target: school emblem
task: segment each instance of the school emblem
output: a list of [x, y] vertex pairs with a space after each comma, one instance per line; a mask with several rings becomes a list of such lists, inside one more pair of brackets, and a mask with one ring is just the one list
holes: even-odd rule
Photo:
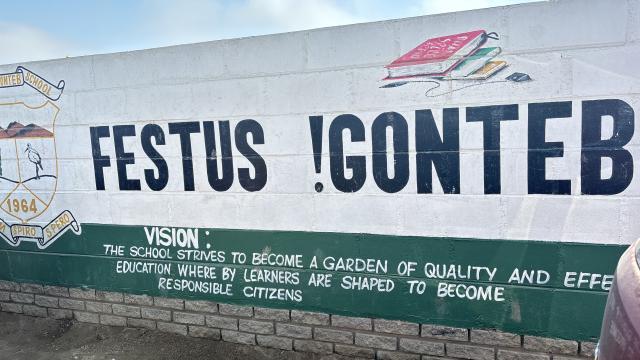
[[19, 101], [0, 103], [0, 237], [13, 246], [18, 246], [21, 241], [34, 241], [41, 250], [47, 247], [69, 229], [79, 235], [82, 229], [69, 210], [65, 210], [47, 222], [39, 218], [50, 206], [56, 193], [60, 168], [57, 157], [55, 131], [55, 124], [60, 108], [54, 103], [61, 96], [64, 86], [63, 80], [55, 85], [23, 67], [18, 67], [15, 73], [0, 74], [0, 88], [27, 85], [46, 97], [42, 104], [34, 105]]

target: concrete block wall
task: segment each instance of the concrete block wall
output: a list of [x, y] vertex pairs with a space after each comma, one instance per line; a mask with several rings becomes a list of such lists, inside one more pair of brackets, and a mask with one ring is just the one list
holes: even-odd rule
[[294, 310], [275, 309], [140, 295], [4, 281], [0, 281], [0, 311], [113, 326], [144, 328], [208, 339], [294, 351], [323, 354], [335, 354], [347, 357], [371, 359], [407, 360], [458, 359], [487, 360], [561, 360], [593, 358], [595, 347], [594, 342], [582, 342], [515, 334], [485, 329], [466, 329], [373, 318], [362, 318]]

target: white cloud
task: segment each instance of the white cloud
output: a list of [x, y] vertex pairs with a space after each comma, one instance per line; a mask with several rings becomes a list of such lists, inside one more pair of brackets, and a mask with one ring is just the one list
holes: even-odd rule
[[220, 39], [241, 37], [348, 24], [406, 16], [414, 16], [491, 7], [531, 1], [536, 0], [410, 0], [391, 2], [384, 0], [289, 0], [192, 0], [172, 1], [146, 0], [144, 3], [145, 13], [141, 18], [141, 23], [152, 36], [146, 47], [151, 47], [207, 41]]
[[419, 10], [421, 15], [433, 14], [468, 10], [485, 8], [508, 5], [536, 1], [545, 1], [543, 0], [422, 0], [422, 2]]
[[198, 42], [219, 39], [299, 30], [361, 22], [367, 20], [353, 15], [341, 8], [335, 0], [249, 0], [226, 2], [219, 0], [187, 0], [179, 2], [168, 2], [150, 1], [146, 3], [147, 7], [145, 25], [148, 31], [154, 34], [156, 41], [152, 46]]
[[0, 21], [0, 54], [0, 64], [6, 64], [31, 61], [65, 57], [71, 54], [71, 49], [69, 45], [60, 41], [55, 39], [45, 32], [33, 27], [15, 23]]
[[279, 27], [287, 31], [323, 27], [347, 24], [365, 21], [364, 19], [360, 19], [341, 8], [336, 2], [323, 0], [308, 0], [304, 1], [296, 0], [249, 0], [246, 4], [244, 13], [242, 17], [248, 17], [249, 21], [260, 23], [266, 26], [275, 27]]
[[216, 21], [220, 18], [223, 11], [223, 6], [219, 1], [199, 0], [188, 0], [183, 1], [149, 1], [145, 2], [146, 11], [144, 15], [146, 17], [144, 25], [148, 27], [148, 31], [163, 45], [196, 42], [210, 40], [212, 29], [218, 26]]
[[488, 7], [491, 5], [488, 5], [489, 1], [485, 0], [476, 0], [472, 1], [464, 0], [423, 0], [420, 7], [420, 14], [433, 14], [440, 13], [461, 11], [480, 8]]

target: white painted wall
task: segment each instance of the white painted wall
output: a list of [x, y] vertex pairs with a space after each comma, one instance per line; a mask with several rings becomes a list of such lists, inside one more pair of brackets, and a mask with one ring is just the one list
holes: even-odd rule
[[[637, 173], [640, 145], [638, 122], [633, 140], [627, 147], [636, 159], [636, 175], [631, 185], [621, 194], [610, 196], [580, 196], [580, 103], [586, 99], [620, 98], [640, 112], [640, 0], [567, 0], [472, 11], [130, 52], [20, 64], [53, 82], [64, 79], [67, 87], [57, 104], [61, 109], [55, 128], [60, 175], [57, 192], [50, 209], [32, 222], [45, 224], [62, 210], [69, 209], [83, 223], [189, 226], [250, 229], [355, 232], [406, 235], [521, 239], [628, 244], [640, 235], [640, 225], [636, 215], [640, 210], [640, 177]], [[461, 172], [461, 195], [440, 194], [416, 195], [415, 161], [411, 161], [410, 183], [398, 194], [386, 194], [374, 185], [369, 157], [367, 184], [356, 194], [342, 194], [331, 186], [328, 158], [323, 159], [321, 176], [314, 173], [308, 115], [325, 115], [324, 149], [326, 153], [328, 124], [335, 115], [352, 112], [369, 125], [380, 112], [398, 111], [408, 120], [411, 136], [415, 109], [431, 108], [439, 118], [441, 108], [520, 103], [520, 120], [502, 123], [502, 195], [483, 195], [482, 123], [465, 123], [464, 111], [460, 111]], [[103, 152], [112, 158], [112, 167], [105, 170], [107, 191], [95, 191], [89, 127], [98, 125], [137, 124], [138, 133], [145, 123], [158, 123], [167, 131], [166, 122], [186, 120], [229, 120], [234, 123], [249, 117], [260, 122], [265, 132], [265, 145], [254, 146], [266, 161], [270, 173], [266, 187], [256, 194], [244, 191], [237, 182], [225, 193], [213, 192], [206, 181], [202, 135], [193, 136], [196, 193], [183, 192], [178, 135], [167, 136], [167, 145], [158, 149], [171, 166], [169, 185], [160, 193], [149, 190], [143, 180], [143, 192], [119, 192], [112, 140], [103, 140]], [[518, 71], [528, 73], [534, 80], [527, 83], [498, 83], [462, 90], [437, 98], [424, 97], [426, 87], [420, 84], [380, 90], [386, 71], [383, 66], [428, 38], [477, 29], [498, 32], [504, 58], [510, 65], [499, 77]], [[565, 157], [547, 162], [549, 178], [572, 179], [572, 196], [527, 195], [527, 139], [526, 104], [534, 102], [573, 100], [573, 119], [548, 124], [548, 141], [564, 141]], [[19, 101], [39, 105], [46, 99], [25, 87], [0, 89], [0, 103]], [[140, 156], [136, 165], [128, 168], [131, 177], [142, 178], [142, 169], [152, 167], [137, 138], [125, 143], [127, 148]], [[369, 143], [348, 145], [350, 152], [370, 153]], [[318, 181], [325, 183], [325, 191], [317, 195], [313, 185]], [[14, 72], [16, 65], [0, 66], [0, 73]], [[410, 135], [410, 151], [415, 143]], [[248, 164], [240, 156], [237, 163]]]

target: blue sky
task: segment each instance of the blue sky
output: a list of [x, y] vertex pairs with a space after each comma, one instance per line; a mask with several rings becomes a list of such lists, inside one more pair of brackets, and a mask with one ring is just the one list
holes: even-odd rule
[[23, 0], [3, 2], [0, 16], [0, 64], [140, 49], [179, 44], [274, 33], [405, 17], [506, 5], [533, 1], [529, 0], [180, 0], [93, 0]]

